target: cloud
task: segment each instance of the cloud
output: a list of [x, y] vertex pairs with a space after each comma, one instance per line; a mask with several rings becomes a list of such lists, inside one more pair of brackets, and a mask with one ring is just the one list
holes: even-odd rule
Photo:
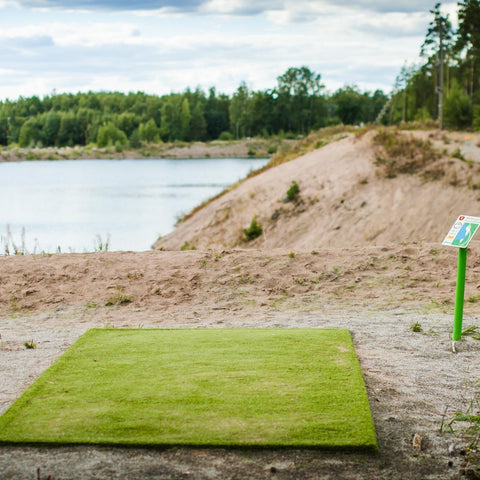
[[395, 12], [397, 13], [389, 13], [379, 16], [371, 16], [363, 15], [356, 23], [356, 29], [371, 36], [377, 36], [377, 38], [382, 38], [415, 37], [421, 37], [426, 34], [428, 22], [428, 17], [422, 13], [412, 13], [408, 14]]
[[27, 8], [58, 9], [62, 9], [73, 10], [77, 9], [82, 10], [107, 10], [120, 11], [143, 10], [154, 10], [167, 8], [171, 8], [187, 12], [196, 10], [206, 0], [137, 0], [133, 1], [129, 0], [33, 0], [17, 0], [16, 2], [19, 6]]
[[39, 34], [39, 35], [16, 37], [18, 38], [8, 38], [1, 42], [0, 44], [3, 48], [8, 47], [12, 47], [22, 49], [34, 49], [44, 47], [50, 47], [54, 46], [54, 41], [52, 37], [48, 35], [43, 35]]
[[[98, 0], [0, 0], [0, 7], [14, 2], [21, 7], [31, 8], [75, 10], [134, 11], [151, 11], [156, 10], [175, 13], [181, 12], [190, 13], [194, 12], [212, 15], [219, 14], [242, 15], [251, 15], [267, 14], [273, 11], [283, 12], [285, 16], [292, 12], [297, 12], [290, 17], [294, 21], [305, 21], [320, 12], [333, 8], [345, 8], [356, 10], [373, 12], [379, 14], [397, 12], [405, 13], [422, 12], [427, 12], [433, 8], [433, 0], [399, 0], [395, 2], [387, 0], [246, 0]], [[442, 8], [446, 9], [450, 5], [456, 5], [456, 2], [447, 2]]]

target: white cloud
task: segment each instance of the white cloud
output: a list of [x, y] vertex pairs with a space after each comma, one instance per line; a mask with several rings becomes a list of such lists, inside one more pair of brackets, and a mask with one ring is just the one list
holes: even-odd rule
[[[0, 66], [0, 97], [50, 93], [55, 88], [59, 91], [112, 90], [139, 90], [162, 94], [200, 85], [204, 90], [214, 85], [219, 92], [232, 93], [244, 79], [253, 89], [273, 88], [277, 79], [288, 67], [305, 65], [321, 75], [329, 90], [333, 90], [347, 83], [356, 83], [362, 88], [389, 90], [405, 60], [416, 61], [431, 16], [428, 12], [432, 5], [422, 10], [423, 1], [392, 3], [384, 1], [270, 0], [232, 0], [111, 2], [40, 0], [21, 1], [22, 9], [0, 0]], [[94, 13], [77, 10], [74, 16], [63, 8], [83, 8], [94, 3], [99, 7]], [[122, 12], [128, 5], [135, 6], [138, 10]], [[31, 10], [34, 4], [49, 10]]]

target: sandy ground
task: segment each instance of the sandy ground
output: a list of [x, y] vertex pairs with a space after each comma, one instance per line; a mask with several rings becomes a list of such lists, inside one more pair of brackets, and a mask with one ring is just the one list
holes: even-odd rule
[[[468, 335], [457, 346], [458, 353], [452, 353], [451, 343], [456, 275], [456, 249], [441, 246], [441, 241], [459, 213], [480, 216], [480, 166], [480, 134], [413, 132], [431, 141], [442, 154], [434, 166], [440, 175], [433, 182], [420, 174], [387, 178], [375, 164], [376, 152], [371, 132], [359, 138], [351, 135], [252, 178], [203, 209], [156, 244], [157, 251], [138, 253], [109, 253], [0, 257], [0, 412], [4, 412], [35, 379], [84, 332], [91, 327], [225, 328], [230, 327], [338, 327], [350, 329], [363, 371], [380, 448], [379, 455], [327, 453], [316, 450], [167, 448], [163, 449], [88, 447], [0, 446], [0, 479], [160, 479], [181, 478], [204, 479], [439, 479], [480, 478], [480, 454], [467, 447], [470, 442], [465, 425], [455, 424], [453, 433], [444, 429], [456, 412], [477, 413], [480, 341]], [[480, 242], [473, 241], [469, 252], [464, 327], [480, 327]], [[254, 216], [263, 226], [262, 236], [248, 243], [241, 235]], [[293, 179], [300, 185], [299, 197], [292, 202], [285, 202], [285, 194]], [[25, 349], [24, 342], [36, 343], [36, 349]], [[179, 250], [185, 244], [198, 250]]]
[[[246, 450], [190, 448], [153, 449], [92, 447], [0, 446], [0, 479], [36, 479], [38, 468], [42, 479], [166, 479], [173, 478], [230, 479], [258, 478], [341, 479], [381, 478], [390, 479], [428, 479], [473, 478], [475, 454], [466, 452], [467, 437], [439, 431], [455, 412], [465, 412], [478, 391], [480, 342], [468, 336], [457, 345], [458, 353], [451, 353], [451, 336], [457, 250], [433, 244], [343, 249], [316, 249], [307, 252], [226, 250], [54, 255], [0, 258], [0, 371], [0, 411], [4, 411], [62, 352], [90, 327], [224, 328], [229, 327], [338, 327], [350, 329], [362, 367], [380, 447], [379, 455], [326, 453], [316, 450]], [[480, 271], [480, 245], [474, 244], [469, 254], [464, 326], [479, 325]], [[38, 348], [26, 349], [23, 343], [32, 340]], [[411, 326], [418, 322], [424, 332], [413, 332]], [[131, 303], [120, 305], [128, 297]]]
[[[205, 207], [190, 219], [178, 225], [175, 231], [156, 242], [155, 248], [175, 250], [187, 245], [202, 249], [209, 248], [288, 248], [306, 250], [320, 246], [337, 247], [383, 245], [391, 243], [436, 242], [441, 240], [459, 214], [480, 215], [480, 167], [477, 163], [480, 159], [480, 133], [467, 135], [470, 140], [463, 140], [466, 134], [431, 132], [401, 132], [405, 136], [417, 135], [432, 142], [440, 156], [429, 168], [437, 172], [439, 179], [431, 182], [422, 175], [400, 174], [393, 178], [386, 178], [384, 171], [374, 163], [379, 154], [373, 141], [375, 131], [358, 138], [351, 134], [296, 159], [249, 179], [238, 187]], [[263, 235], [247, 243], [243, 231], [254, 218], [262, 225]], [[286, 193], [293, 181], [298, 182], [300, 193], [294, 201], [286, 202]], [[452, 155], [456, 150], [464, 151], [471, 163]]]

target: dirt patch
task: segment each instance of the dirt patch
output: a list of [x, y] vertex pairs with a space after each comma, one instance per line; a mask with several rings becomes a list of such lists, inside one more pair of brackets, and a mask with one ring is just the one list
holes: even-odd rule
[[[456, 412], [466, 410], [477, 389], [480, 370], [477, 360], [480, 350], [480, 342], [468, 336], [459, 344], [456, 356], [450, 350], [456, 262], [456, 250], [433, 244], [343, 249], [319, 249], [290, 255], [289, 250], [251, 251], [244, 250], [83, 254], [0, 258], [1, 371], [0, 408], [3, 412], [33, 380], [89, 327], [223, 328], [228, 327], [337, 327], [350, 329], [363, 371], [381, 451], [379, 455], [340, 454], [306, 450], [243, 450], [190, 448], [128, 449], [87, 446], [48, 447], [44, 446], [0, 446], [0, 478], [35, 478], [40, 467], [40, 478], [123, 478], [136, 479], [199, 478], [203, 479], [246, 478], [375, 478], [440, 479], [457, 478], [465, 468], [465, 440], [441, 431], [441, 425]], [[480, 283], [480, 258], [478, 244], [473, 244], [468, 261], [465, 326], [478, 325], [478, 287]], [[131, 302], [105, 305], [120, 290]], [[25, 349], [25, 341], [34, 341], [36, 349]], [[422, 332], [413, 332], [412, 325], [419, 323]]]

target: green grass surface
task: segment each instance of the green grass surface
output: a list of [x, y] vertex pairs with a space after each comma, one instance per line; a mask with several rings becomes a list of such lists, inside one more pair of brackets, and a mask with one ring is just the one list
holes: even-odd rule
[[323, 329], [92, 329], [83, 336], [38, 379], [11, 407], [0, 419], [0, 442], [113, 444], [138, 445], [267, 446], [295, 446], [377, 450], [376, 438], [365, 387], [350, 335], [347, 330]]

